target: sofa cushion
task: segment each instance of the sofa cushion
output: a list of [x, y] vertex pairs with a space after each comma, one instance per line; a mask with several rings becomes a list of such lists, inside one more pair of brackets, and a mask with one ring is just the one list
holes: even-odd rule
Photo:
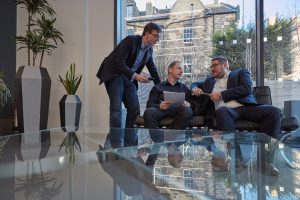
[[281, 130], [286, 131], [292, 131], [296, 130], [299, 126], [299, 124], [296, 118], [294, 117], [285, 117], [281, 119]]

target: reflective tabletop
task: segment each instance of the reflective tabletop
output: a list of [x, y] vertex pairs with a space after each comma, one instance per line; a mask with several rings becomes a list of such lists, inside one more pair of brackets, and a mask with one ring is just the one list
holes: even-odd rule
[[[67, 132], [60, 129], [54, 129], [39, 132], [0, 136], [0, 199], [6, 200], [41, 199], [75, 199], [120, 200], [131, 199], [135, 200], [150, 199], [300, 199], [300, 154], [298, 149], [288, 147], [262, 133], [252, 132], [227, 132], [196, 130], [177, 130], [119, 129]], [[269, 174], [266, 163], [271, 163], [279, 169], [279, 175]]]

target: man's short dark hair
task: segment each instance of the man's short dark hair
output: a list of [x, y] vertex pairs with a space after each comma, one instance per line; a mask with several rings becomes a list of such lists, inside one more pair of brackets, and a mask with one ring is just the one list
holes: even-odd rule
[[151, 23], [153, 22], [149, 23], [144, 27], [144, 29], [142, 34], [143, 36], [147, 33], [145, 32], [151, 33], [153, 29], [154, 30], [157, 31], [159, 34], [161, 31], [161, 27], [155, 23]]
[[222, 56], [217, 56], [213, 58], [212, 57], [211, 61], [215, 61], [216, 60], [220, 62], [218, 63], [224, 64], [228, 63], [228, 59], [226, 57]]
[[170, 70], [168, 69], [172, 68], [177, 64], [181, 64], [181, 62], [177, 60], [174, 60], [176, 61], [172, 61], [168, 66], [167, 69]]
[[168, 65], [167, 70], [168, 75], [169, 73], [169, 69], [172, 68], [177, 64], [181, 64], [181, 62], [177, 60], [173, 61]]

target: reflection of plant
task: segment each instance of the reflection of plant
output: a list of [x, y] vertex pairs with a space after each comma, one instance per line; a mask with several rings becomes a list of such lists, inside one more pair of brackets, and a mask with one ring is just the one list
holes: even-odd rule
[[70, 65], [70, 69], [66, 72], [65, 77], [65, 79], [63, 79], [59, 74], [59, 80], [63, 85], [69, 95], [75, 95], [78, 88], [80, 84], [82, 76], [82, 74], [78, 75], [75, 74], [75, 63], [73, 63]]
[[8, 88], [2, 79], [0, 77], [0, 110], [5, 106], [11, 97], [11, 96], [10, 92]]
[[63, 148], [61, 147], [65, 147], [65, 152], [69, 157], [69, 163], [74, 164], [75, 162], [75, 149], [78, 149], [76, 150], [81, 151], [81, 148], [80, 143], [77, 136], [75, 132], [68, 132], [62, 143], [58, 146], [60, 146], [59, 151]]
[[3, 152], [5, 144], [8, 142], [9, 138], [10, 137], [0, 137], [0, 156], [2, 152]]
[[27, 163], [27, 174], [26, 178], [15, 178], [21, 183], [18, 183], [16, 187], [16, 191], [20, 191], [24, 190], [25, 199], [39, 199], [48, 200], [52, 199], [59, 194], [62, 190], [61, 190], [63, 183], [57, 184], [55, 178], [53, 178], [49, 177], [49, 173], [45, 174], [42, 172], [40, 160], [39, 159], [40, 169], [40, 173], [36, 172], [36, 170], [34, 166], [34, 162], [32, 160], [32, 164], [31, 173], [29, 171], [29, 163]]

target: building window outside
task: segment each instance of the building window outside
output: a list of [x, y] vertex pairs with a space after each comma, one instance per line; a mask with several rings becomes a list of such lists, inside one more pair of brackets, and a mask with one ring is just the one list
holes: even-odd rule
[[187, 178], [189, 179], [184, 179], [184, 184], [185, 188], [192, 189], [193, 189], [193, 179], [191, 178]]
[[184, 170], [184, 177], [187, 178], [191, 178], [192, 176], [192, 170]]
[[134, 30], [132, 29], [127, 29], [126, 33], [128, 37], [128, 35], [134, 35]]
[[189, 26], [185, 27], [184, 26], [183, 33], [183, 42], [186, 43], [190, 43], [192, 42], [193, 34], [193, 28]]
[[192, 72], [192, 56], [190, 55], [184, 55], [184, 60], [183, 64], [184, 68], [184, 73], [187, 74], [191, 74]]
[[128, 5], [130, 6], [127, 6], [127, 17], [134, 17], [134, 7], [132, 5]]

